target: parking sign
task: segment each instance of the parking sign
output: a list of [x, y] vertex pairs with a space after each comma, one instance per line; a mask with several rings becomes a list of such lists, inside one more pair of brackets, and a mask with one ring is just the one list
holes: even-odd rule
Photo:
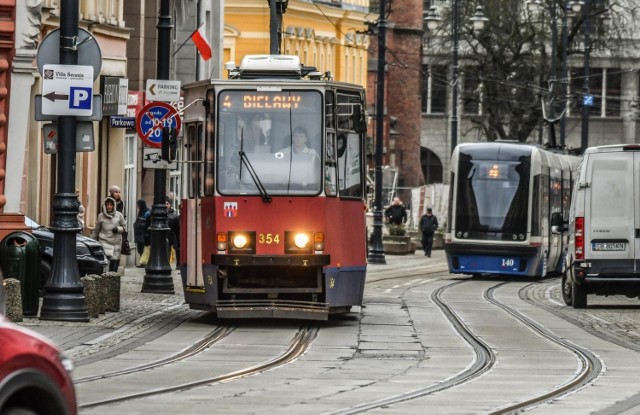
[[92, 116], [93, 90], [93, 66], [71, 65], [54, 65], [50, 64], [43, 67], [43, 71], [42, 94], [43, 98], [42, 105], [42, 114], [49, 115]]

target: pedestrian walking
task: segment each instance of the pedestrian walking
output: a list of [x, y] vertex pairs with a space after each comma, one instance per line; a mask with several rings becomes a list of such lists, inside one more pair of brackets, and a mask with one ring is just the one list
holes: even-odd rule
[[[137, 213], [136, 220], [133, 225], [134, 237], [134, 241], [136, 245], [136, 249], [140, 258], [138, 267], [145, 267], [148, 261], [150, 248], [149, 222], [151, 211], [148, 207], [144, 199], [140, 199], [136, 201], [137, 207]], [[145, 254], [145, 250], [149, 251]]]
[[168, 197], [166, 197], [165, 202], [165, 206], [167, 210], [167, 219], [169, 230], [167, 235], [168, 243], [170, 250], [170, 255], [172, 249], [175, 253], [176, 269], [179, 265], [180, 251], [180, 219], [178, 214], [173, 208], [171, 204], [171, 199]]
[[392, 205], [385, 210], [384, 215], [391, 225], [400, 225], [404, 224], [407, 220], [407, 212], [398, 196], [393, 199]]
[[122, 235], [126, 229], [126, 222], [122, 213], [118, 212], [115, 208], [116, 202], [112, 197], [106, 197], [103, 203], [102, 211], [97, 218], [95, 226], [92, 232], [92, 238], [98, 241], [102, 246], [109, 261], [109, 271], [116, 272], [120, 261], [122, 242]]
[[115, 200], [116, 206], [115, 204], [116, 211], [120, 212], [121, 213], [126, 217], [124, 207], [124, 201], [123, 201], [120, 187], [114, 185], [110, 187], [109, 192], [109, 197], [110, 197]]
[[79, 191], [76, 187], [76, 195], [78, 196], [78, 200], [79, 204], [78, 209], [77, 219], [81, 227], [81, 233], [83, 232], [85, 225], [85, 209], [80, 199], [79, 195]]
[[419, 222], [419, 228], [422, 234], [421, 241], [425, 256], [430, 257], [431, 255], [434, 234], [438, 227], [438, 221], [435, 215], [433, 215], [431, 208], [427, 208], [426, 212], [421, 218]]

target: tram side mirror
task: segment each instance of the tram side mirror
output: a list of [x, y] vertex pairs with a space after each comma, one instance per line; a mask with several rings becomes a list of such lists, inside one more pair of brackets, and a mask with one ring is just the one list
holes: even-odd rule
[[162, 137], [161, 158], [167, 162], [171, 162], [176, 159], [177, 147], [177, 130], [172, 127], [163, 127], [162, 132]]
[[560, 234], [565, 231], [567, 230], [566, 223], [561, 213], [557, 212], [552, 214], [551, 219], [551, 232], [554, 234]]
[[354, 105], [354, 128], [357, 133], [363, 133], [367, 132], [367, 125], [363, 112], [362, 108], [360, 105], [356, 105], [355, 107]]

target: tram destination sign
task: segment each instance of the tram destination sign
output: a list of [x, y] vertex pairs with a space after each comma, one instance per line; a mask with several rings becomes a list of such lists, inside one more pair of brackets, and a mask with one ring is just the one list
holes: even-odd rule
[[257, 111], [268, 110], [275, 111], [306, 110], [317, 111], [320, 104], [320, 94], [309, 91], [250, 91], [229, 90], [221, 92], [219, 104], [222, 111], [247, 110], [253, 110]]
[[172, 127], [176, 129], [178, 134], [181, 127], [181, 121], [176, 109], [169, 104], [162, 102], [151, 102], [143, 107], [136, 116], [136, 129], [139, 136], [148, 146], [156, 148], [161, 148], [162, 144], [162, 129], [165, 127]]

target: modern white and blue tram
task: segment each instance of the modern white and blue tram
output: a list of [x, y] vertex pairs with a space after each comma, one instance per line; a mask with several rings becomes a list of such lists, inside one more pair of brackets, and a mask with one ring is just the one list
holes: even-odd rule
[[506, 141], [484, 143], [467, 143], [458, 145], [452, 153], [449, 204], [449, 213], [444, 245], [450, 273], [475, 275], [486, 274], [500, 274], [535, 277], [542, 277], [562, 271], [564, 254], [567, 248], [567, 234], [551, 232], [551, 215], [558, 212], [568, 221], [573, 180], [580, 157], [547, 151], [542, 147]]

